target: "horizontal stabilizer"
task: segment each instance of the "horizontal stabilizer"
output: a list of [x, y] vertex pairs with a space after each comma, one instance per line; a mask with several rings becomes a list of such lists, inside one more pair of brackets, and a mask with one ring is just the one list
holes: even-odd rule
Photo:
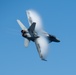
[[24, 42], [25, 47], [28, 47], [30, 41], [27, 39], [25, 39]]
[[22, 30], [29, 31], [27, 29], [20, 20], [17, 20], [18, 23]]

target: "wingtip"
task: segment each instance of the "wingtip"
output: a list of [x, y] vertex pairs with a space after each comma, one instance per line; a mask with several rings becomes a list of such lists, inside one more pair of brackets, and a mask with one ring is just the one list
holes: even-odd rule
[[42, 55], [40, 56], [41, 60], [46, 61], [47, 61]]

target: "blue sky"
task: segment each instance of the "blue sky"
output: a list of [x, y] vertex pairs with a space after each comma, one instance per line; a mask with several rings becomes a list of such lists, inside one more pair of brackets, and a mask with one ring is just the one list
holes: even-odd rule
[[[0, 0], [0, 75], [76, 75], [76, 0], [5, 0]], [[38, 54], [34, 43], [32, 42], [30, 42], [30, 44], [28, 48], [25, 48], [24, 45], [24, 40], [22, 36], [19, 34], [21, 34], [20, 31], [21, 30], [16, 21], [18, 19], [20, 19], [25, 25], [28, 29], [29, 26], [26, 14], [25, 13], [26, 9], [27, 11], [29, 9], [33, 9], [35, 10], [41, 15], [43, 22], [44, 29], [49, 33], [54, 35], [60, 39], [62, 41], [59, 43], [53, 43], [49, 44], [49, 53], [47, 59], [49, 61], [45, 62], [40, 59]]]

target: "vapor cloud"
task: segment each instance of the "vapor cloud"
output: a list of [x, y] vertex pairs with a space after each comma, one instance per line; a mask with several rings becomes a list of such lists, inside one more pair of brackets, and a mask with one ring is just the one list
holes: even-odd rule
[[37, 40], [39, 44], [41, 49], [41, 53], [43, 56], [44, 58], [47, 54], [48, 50], [48, 43], [45, 37], [46, 36], [44, 36], [41, 34], [43, 30], [43, 28], [42, 21], [40, 16], [36, 11], [32, 10], [27, 10], [26, 13], [27, 11], [27, 16], [29, 20], [30, 18], [29, 24], [31, 25], [32, 22], [36, 22], [36, 28], [35, 29], [38, 34], [38, 35], [41, 37], [37, 39]]
[[[42, 30], [43, 29], [42, 24], [42, 20], [39, 14], [34, 10], [28, 10], [26, 11], [27, 13], [28, 20], [30, 17], [31, 21], [32, 22], [36, 22], [36, 25], [35, 30], [38, 31]], [[31, 26], [30, 22], [29, 23]]]

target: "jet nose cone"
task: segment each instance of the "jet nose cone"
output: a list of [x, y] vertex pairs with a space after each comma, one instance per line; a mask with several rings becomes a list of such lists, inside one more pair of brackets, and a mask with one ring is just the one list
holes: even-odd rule
[[60, 40], [58, 40], [56, 41], [60, 42]]
[[60, 42], [60, 40], [58, 39], [56, 39], [56, 42]]

